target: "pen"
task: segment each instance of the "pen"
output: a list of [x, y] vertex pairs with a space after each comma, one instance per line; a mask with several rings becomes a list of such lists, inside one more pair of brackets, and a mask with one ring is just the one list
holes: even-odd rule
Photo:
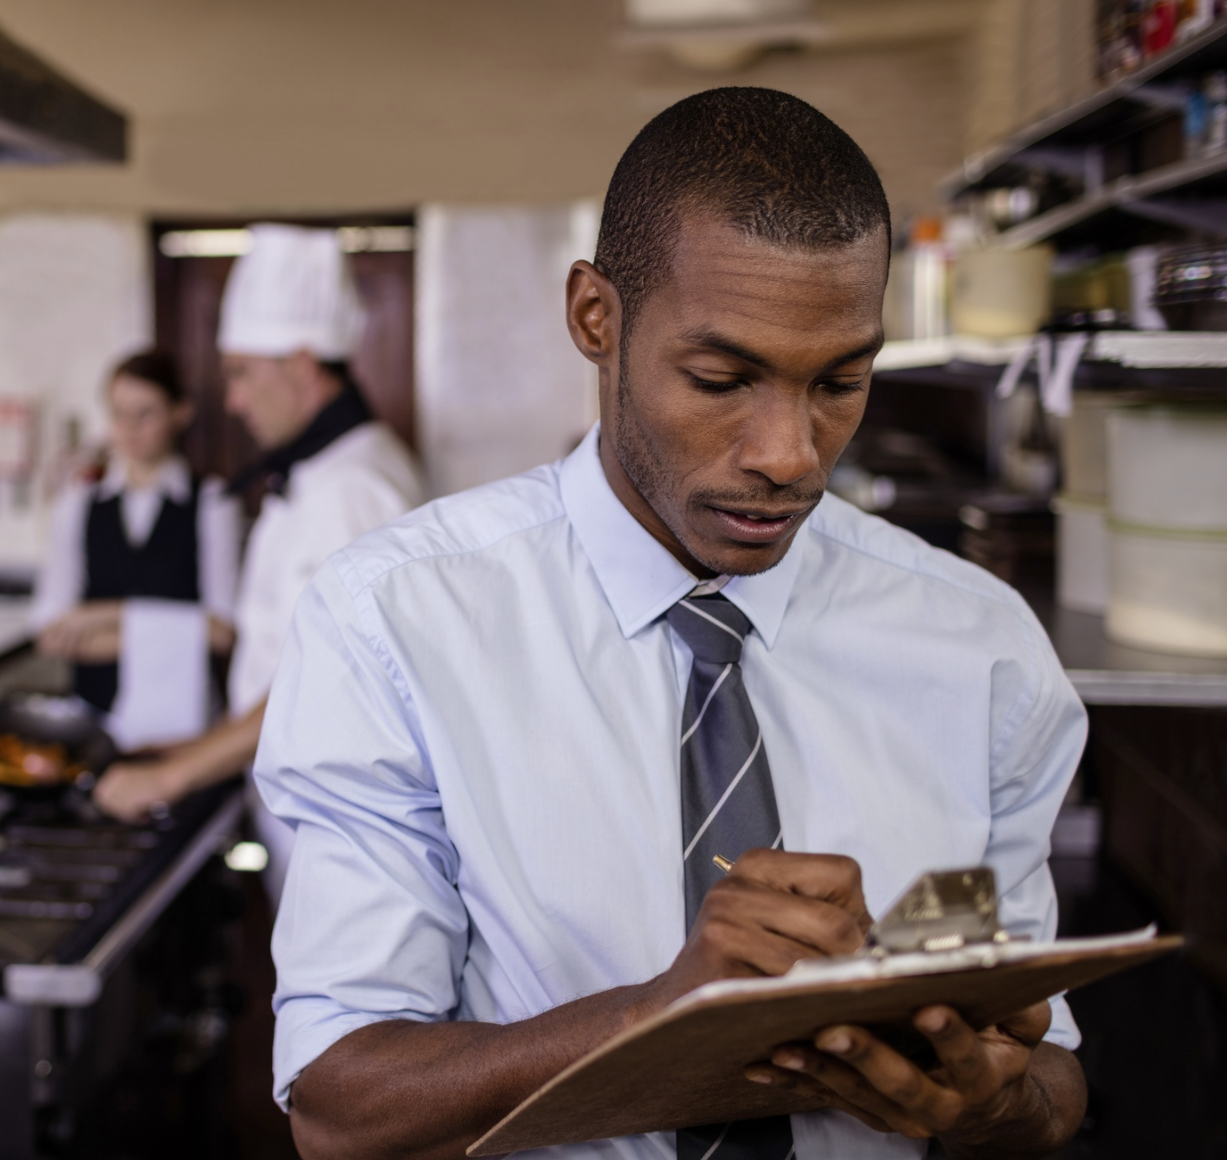
[[721, 855], [717, 854], [711, 859], [717, 867], [723, 872], [727, 874], [732, 870], [734, 863]]

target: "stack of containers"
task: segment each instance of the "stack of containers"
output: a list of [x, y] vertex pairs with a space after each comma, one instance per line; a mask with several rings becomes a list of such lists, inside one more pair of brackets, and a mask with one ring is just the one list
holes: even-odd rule
[[1103, 615], [1107, 609], [1109, 540], [1106, 519], [1107, 497], [1107, 418], [1110, 410], [1128, 397], [1114, 392], [1075, 392], [1071, 412], [1064, 425], [1061, 442], [1063, 492], [1053, 500], [1057, 529], [1057, 603], [1074, 611]]
[[1190, 655], [1227, 656], [1227, 405], [1151, 405], [1113, 407], [1107, 421], [1108, 525], [1110, 540], [1109, 590], [1106, 629], [1112, 639], [1137, 647]]

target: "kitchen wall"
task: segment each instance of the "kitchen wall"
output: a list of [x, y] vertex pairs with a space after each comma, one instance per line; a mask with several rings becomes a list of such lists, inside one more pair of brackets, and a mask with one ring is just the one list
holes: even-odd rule
[[[592, 418], [592, 376], [568, 346], [561, 314], [561, 277], [569, 258], [590, 253], [594, 210], [620, 151], [646, 119], [688, 93], [724, 83], [775, 86], [809, 99], [852, 133], [878, 165], [899, 222], [934, 208], [936, 184], [966, 153], [1090, 86], [1093, 0], [815, 0], [815, 14], [829, 28], [826, 43], [773, 54], [735, 73], [695, 73], [664, 54], [620, 48], [621, 0], [98, 0], [5, 0], [0, 15], [5, 31], [131, 116], [132, 148], [128, 165], [0, 170], [0, 391], [38, 400], [43, 466], [54, 456], [69, 414], [98, 429], [98, 385], [110, 361], [148, 336], [150, 300], [142, 222], [150, 216], [288, 215], [430, 208], [423, 212], [419, 388], [424, 450], [439, 492], [558, 455]], [[510, 343], [453, 342], [469, 324], [454, 305], [468, 276], [500, 312]], [[37, 521], [0, 485], [0, 563], [36, 552]]]
[[571, 262], [594, 252], [599, 210], [594, 200], [546, 207], [460, 207], [428, 204], [419, 213], [416, 294], [417, 403], [423, 456], [433, 491], [444, 494], [503, 477], [555, 459], [570, 450], [597, 417], [596, 372], [571, 343], [564, 319], [564, 284]]
[[411, 206], [427, 201], [547, 202], [600, 195], [619, 152], [644, 120], [683, 95], [721, 82], [782, 87], [812, 101], [851, 131], [881, 168], [889, 194], [902, 216], [931, 207], [934, 181], [957, 164], [968, 146], [1034, 112], [1036, 95], [1057, 103], [1066, 93], [1048, 74], [1066, 72], [1094, 0], [816, 0], [815, 13], [829, 28], [829, 41], [812, 49], [774, 54], [738, 73], [698, 74], [658, 52], [631, 52], [616, 45], [623, 9], [617, 0], [102, 0], [5, 0], [0, 19], [9, 33], [134, 117], [131, 165], [9, 172], [0, 186], [0, 206], [105, 206], [168, 213], [326, 212]]
[[964, 142], [967, 153], [986, 147], [1013, 130], [1075, 101], [1095, 87], [1095, 0], [984, 0], [979, 16], [964, 40], [968, 99]]
[[33, 407], [34, 471], [16, 480], [0, 479], [0, 569], [26, 569], [38, 560], [41, 549], [42, 501], [53, 480], [49, 477], [68, 438], [69, 419], [78, 423], [83, 440], [98, 439], [103, 433], [102, 389], [106, 371], [119, 358], [148, 343], [153, 331], [146, 234], [143, 222], [134, 214], [63, 214], [40, 212], [11, 215], [0, 221], [0, 399]]

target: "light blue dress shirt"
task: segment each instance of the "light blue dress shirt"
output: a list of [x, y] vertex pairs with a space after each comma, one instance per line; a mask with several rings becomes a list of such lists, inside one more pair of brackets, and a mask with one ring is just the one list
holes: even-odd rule
[[[567, 460], [426, 506], [334, 555], [302, 597], [268, 705], [255, 772], [268, 807], [298, 829], [272, 946], [278, 968], [275, 1085], [283, 1105], [293, 1079], [330, 1044], [379, 1019], [519, 1021], [581, 996], [649, 979], [670, 966], [684, 939], [678, 738], [691, 655], [662, 615], [697, 582], [623, 507], [603, 477], [595, 430]], [[988, 862], [996, 869], [1007, 926], [1041, 940], [1055, 936], [1056, 904], [1047, 862], [1049, 832], [1084, 743], [1086, 717], [1042, 630], [1017, 593], [984, 572], [828, 495], [774, 570], [729, 581], [723, 592], [751, 619], [742, 665], [769, 756], [787, 850], [849, 854], [861, 863], [868, 906], [877, 914], [923, 870]], [[793, 1117], [798, 1160], [919, 1156], [924, 1144], [879, 1134], [840, 1112]], [[672, 1158], [672, 1132], [548, 1150], [573, 1160]], [[1053, 1041], [1073, 1048], [1078, 1035], [1063, 1000], [1054, 1001]]]

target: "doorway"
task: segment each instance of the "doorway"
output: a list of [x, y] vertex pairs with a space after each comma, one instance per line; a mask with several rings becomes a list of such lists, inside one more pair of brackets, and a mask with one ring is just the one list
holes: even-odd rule
[[[260, 219], [158, 220], [151, 224], [155, 298], [156, 344], [177, 358], [187, 394], [195, 405], [197, 417], [185, 440], [185, 453], [195, 471], [231, 479], [261, 455], [240, 421], [227, 414], [216, 338], [222, 293], [235, 258], [249, 242], [247, 226]], [[360, 347], [351, 364], [354, 377], [375, 414], [416, 451], [417, 430], [414, 389], [414, 223], [411, 213], [358, 218], [275, 218], [282, 223], [335, 229], [350, 258], [358, 291], [367, 313], [367, 325]]]

